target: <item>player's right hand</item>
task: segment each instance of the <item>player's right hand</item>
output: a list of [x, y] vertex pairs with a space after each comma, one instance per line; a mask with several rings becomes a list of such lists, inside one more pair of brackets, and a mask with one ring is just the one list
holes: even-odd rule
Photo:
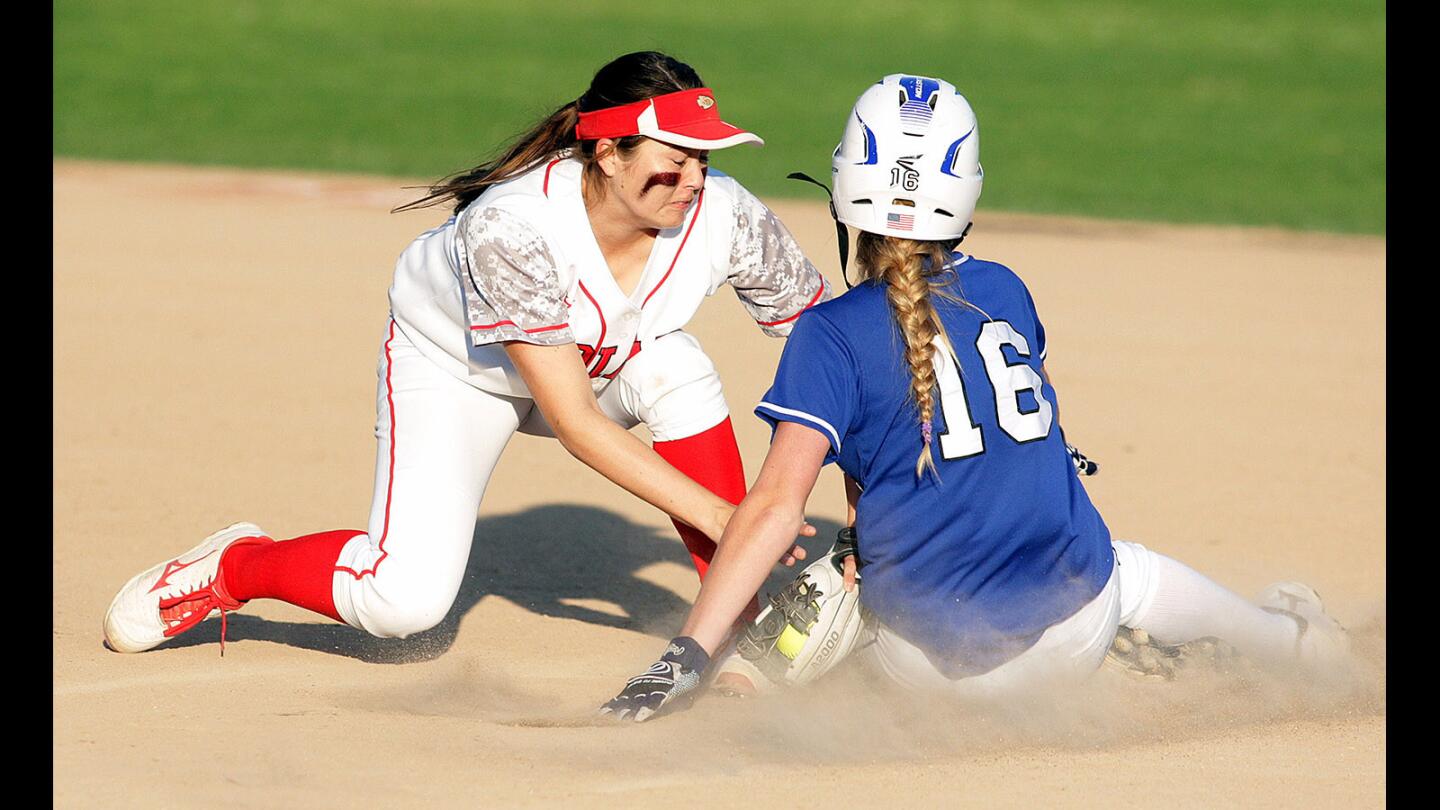
[[710, 656], [694, 639], [682, 636], [672, 639], [663, 656], [643, 673], [630, 679], [619, 694], [600, 708], [599, 714], [621, 721], [643, 722], [665, 710], [675, 710], [688, 707], [693, 701], [695, 692], [710, 661]]
[[1083, 454], [1074, 446], [1067, 443], [1066, 448], [1070, 456], [1078, 474], [1082, 476], [1088, 476], [1095, 475], [1098, 471], [1098, 464], [1091, 460]]

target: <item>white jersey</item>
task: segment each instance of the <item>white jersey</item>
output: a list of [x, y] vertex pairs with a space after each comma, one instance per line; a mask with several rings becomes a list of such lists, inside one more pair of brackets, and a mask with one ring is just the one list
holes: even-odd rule
[[654, 339], [683, 328], [706, 297], [728, 282], [762, 330], [772, 336], [785, 336], [802, 311], [832, 296], [828, 284], [773, 213], [734, 179], [712, 170], [680, 226], [660, 231], [635, 291], [626, 296], [618, 287], [594, 237], [581, 195], [581, 162], [561, 156], [491, 188], [446, 223], [419, 236], [400, 256], [390, 291], [391, 311], [397, 324], [425, 356], [480, 389], [509, 396], [531, 396], [500, 343], [515, 340], [546, 345], [576, 343], [597, 393], [604, 389], [628, 361]]

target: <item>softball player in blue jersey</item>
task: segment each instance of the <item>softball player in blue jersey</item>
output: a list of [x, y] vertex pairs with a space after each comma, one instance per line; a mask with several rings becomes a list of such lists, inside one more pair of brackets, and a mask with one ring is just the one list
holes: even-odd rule
[[[1343, 662], [1349, 642], [1311, 587], [1291, 582], [1273, 584], [1252, 604], [1178, 562], [1133, 543], [1115, 541], [1087, 494], [1060, 428], [1058, 395], [1045, 374], [1046, 334], [1026, 285], [1008, 267], [959, 252], [982, 185], [977, 121], [968, 102], [947, 81], [899, 74], [885, 77], [858, 98], [832, 162], [836, 219], [859, 230], [855, 262], [864, 280], [847, 293], [800, 316], [783, 352], [773, 385], [755, 411], [774, 427], [772, 445], [758, 479], [729, 524], [694, 608], [664, 656], [600, 710], [622, 719], [643, 720], [698, 687], [713, 655], [727, 648], [727, 634], [803, 521], [803, 508], [823, 465], [834, 461], [845, 473], [859, 555], [843, 555], [844, 589], [830, 559], [811, 565], [774, 606], [787, 621], [758, 621], [718, 668], [721, 676], [753, 688], [812, 679], [853, 649], [904, 686], [970, 697], [1002, 697], [1082, 678], [1099, 668], [1120, 626], [1140, 628], [1166, 646], [1214, 635], [1253, 658], [1325, 670]], [[816, 652], [815, 622], [844, 647]], [[780, 648], [792, 671], [761, 665]], [[813, 636], [787, 648], [784, 635], [797, 630]], [[857, 607], [853, 603], [857, 565], [864, 573]]]

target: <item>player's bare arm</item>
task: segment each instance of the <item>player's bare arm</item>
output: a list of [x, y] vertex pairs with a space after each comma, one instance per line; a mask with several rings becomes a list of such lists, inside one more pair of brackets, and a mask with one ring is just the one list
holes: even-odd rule
[[708, 652], [718, 649], [738, 616], [763, 583], [777, 556], [783, 552], [803, 523], [803, 511], [830, 446], [828, 438], [814, 429], [791, 423], [782, 423], [778, 427], [758, 479], [727, 525], [712, 569], [716, 575], [707, 577], [681, 633], [698, 641]]
[[601, 714], [623, 721], [641, 722], [692, 701], [711, 660], [711, 651], [718, 651], [771, 569], [774, 558], [786, 548], [803, 522], [803, 509], [817, 479], [830, 441], [816, 430], [790, 423], [779, 424], [758, 480], [737, 509], [725, 531], [713, 561], [715, 574], [703, 579], [701, 591], [680, 635], [673, 639], [660, 659], [628, 682], [623, 690], [600, 709]]
[[718, 543], [735, 507], [697, 484], [669, 464], [634, 435], [606, 417], [599, 408], [580, 357], [573, 344], [546, 346], [508, 341], [506, 351], [562, 445], [572, 455], [624, 489], [678, 519], [690, 524]]

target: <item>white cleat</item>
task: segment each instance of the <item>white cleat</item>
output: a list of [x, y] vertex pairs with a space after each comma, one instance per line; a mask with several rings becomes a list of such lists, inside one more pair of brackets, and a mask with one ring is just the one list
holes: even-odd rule
[[1339, 673], [1349, 664], [1350, 640], [1347, 631], [1333, 618], [1326, 613], [1319, 595], [1313, 588], [1300, 582], [1285, 581], [1272, 584], [1262, 590], [1256, 600], [1263, 610], [1292, 618], [1297, 624], [1296, 656], [1302, 665], [1320, 672]]
[[[245, 604], [229, 596], [218, 577], [220, 560], [225, 551], [234, 545], [275, 542], [263, 530], [251, 523], [236, 523], [211, 535], [190, 551], [152, 567], [131, 579], [114, 598], [104, 618], [104, 636], [106, 645], [117, 652], [134, 653], [148, 650], [192, 628], [219, 611], [223, 621], [225, 613]], [[223, 655], [224, 631], [222, 627], [221, 646]]]

